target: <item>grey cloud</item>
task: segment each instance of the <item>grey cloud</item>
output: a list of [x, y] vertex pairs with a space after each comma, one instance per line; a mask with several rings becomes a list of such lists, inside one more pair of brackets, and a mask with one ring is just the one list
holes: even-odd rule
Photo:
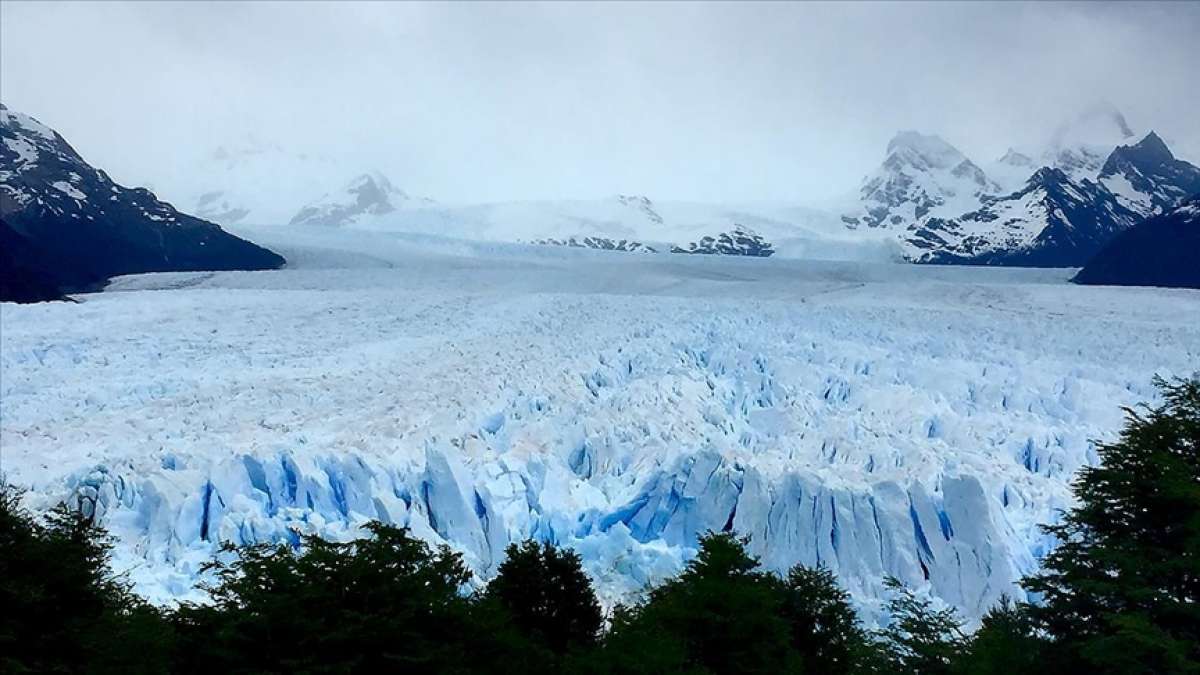
[[982, 163], [1013, 146], [1035, 147], [1061, 121], [1096, 100], [1113, 101], [1137, 130], [1155, 128], [1189, 159], [1200, 159], [1195, 63], [1200, 63], [1200, 4], [836, 3], [491, 4], [151, 3], [7, 3], [0, 4], [0, 97], [61, 130], [84, 155], [125, 182], [153, 182], [159, 174], [184, 172], [195, 157], [251, 135], [303, 151], [340, 157], [382, 169], [409, 192], [457, 201], [600, 196], [632, 191], [666, 199], [807, 201], [847, 191], [877, 162], [889, 137], [901, 127], [936, 132]]

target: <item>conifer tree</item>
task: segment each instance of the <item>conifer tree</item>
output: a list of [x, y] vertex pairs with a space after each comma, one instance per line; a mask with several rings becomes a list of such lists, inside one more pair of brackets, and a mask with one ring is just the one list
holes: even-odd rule
[[1031, 610], [1038, 626], [1052, 637], [1061, 664], [1084, 664], [1081, 670], [1098, 673], [1200, 673], [1200, 380], [1158, 381], [1164, 402], [1159, 406], [1127, 410], [1127, 424], [1116, 442], [1098, 444], [1099, 465], [1083, 469], [1073, 489], [1078, 503], [1058, 524], [1043, 528], [1060, 542], [1044, 560], [1042, 571], [1023, 581], [1026, 588], [1042, 598]]
[[583, 571], [580, 557], [573, 551], [559, 548], [553, 544], [528, 540], [520, 544], [509, 544], [505, 560], [499, 567], [497, 575], [487, 586], [485, 598], [495, 602], [511, 617], [516, 626], [535, 641], [540, 642], [557, 654], [563, 654], [572, 649], [593, 647], [598, 640], [603, 623], [603, 615], [589, 578]]

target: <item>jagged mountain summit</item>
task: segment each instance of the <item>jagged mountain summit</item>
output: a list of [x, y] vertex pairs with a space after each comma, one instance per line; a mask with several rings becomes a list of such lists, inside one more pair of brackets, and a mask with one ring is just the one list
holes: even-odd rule
[[1175, 287], [1200, 289], [1200, 194], [1187, 200], [1180, 206], [1166, 213], [1153, 216], [1115, 237], [1093, 257], [1074, 279], [1077, 283], [1088, 284]]
[[912, 131], [899, 132], [889, 143], [885, 159], [879, 168], [864, 180], [859, 193], [859, 207], [842, 215], [842, 221], [850, 228], [887, 228], [901, 230], [930, 216], [949, 217], [979, 206], [983, 197], [1001, 192], [1001, 188], [959, 150], [936, 135], [927, 135]]
[[1187, 197], [1200, 192], [1200, 168], [1182, 160], [1177, 159], [1159, 136], [1152, 131], [1136, 144], [1119, 146], [1108, 157], [1099, 174], [1099, 182], [1117, 197], [1125, 207], [1143, 216], [1161, 213], [1174, 207]]
[[1001, 194], [1009, 194], [1020, 189], [1030, 177], [1039, 167], [1035, 160], [1027, 154], [1009, 148], [1004, 155], [987, 166], [986, 172], [988, 177], [996, 182], [1001, 189]]
[[283, 257], [223, 231], [220, 226], [180, 212], [144, 188], [127, 188], [113, 182], [106, 173], [89, 165], [59, 134], [30, 116], [12, 111], [0, 103], [0, 217], [6, 225], [39, 253], [38, 272], [64, 290], [85, 289], [116, 275], [162, 271], [274, 269], [284, 264]]
[[321, 199], [302, 208], [290, 221], [290, 225], [313, 225], [331, 227], [341, 227], [357, 224], [369, 219], [390, 214], [416, 201], [425, 206], [432, 204], [432, 200], [424, 199], [414, 200], [402, 190], [393, 186], [386, 176], [376, 170], [356, 176], [339, 193], [327, 194]]
[[1113, 148], [1096, 177], [1075, 179], [1064, 169], [1045, 167], [1037, 171], [1021, 189], [1009, 195], [986, 200], [983, 207], [955, 218], [931, 218], [909, 229], [904, 242], [909, 259], [917, 262], [1078, 267], [1084, 265], [1108, 242], [1149, 215], [1161, 213], [1179, 205], [1188, 195], [1200, 191], [1200, 168], [1175, 158], [1162, 139], [1152, 132], [1136, 144]]
[[953, 219], [932, 218], [908, 232], [906, 242], [910, 249], [910, 259], [916, 262], [1031, 266], [1040, 267], [1069, 267], [1081, 265], [1114, 236], [1135, 223], [1139, 216], [1121, 205], [1114, 195], [1097, 183], [1086, 179], [1076, 184], [1062, 169], [1048, 168], [1038, 169], [1021, 190], [1002, 198], [991, 200], [981, 208]]
[[985, 171], [938, 136], [902, 131], [888, 144], [886, 158], [877, 171], [865, 180], [854, 208], [842, 209], [842, 222], [849, 232], [875, 231], [895, 238], [904, 259], [921, 263], [1054, 266], [1081, 267], [1113, 237], [1147, 216], [1174, 208], [1188, 195], [1200, 191], [1200, 169], [1174, 156], [1161, 138], [1152, 131], [1137, 143], [1129, 143], [1132, 132], [1123, 115], [1110, 105], [1093, 108], [1058, 130], [1039, 164], [1033, 155], [1011, 148]]

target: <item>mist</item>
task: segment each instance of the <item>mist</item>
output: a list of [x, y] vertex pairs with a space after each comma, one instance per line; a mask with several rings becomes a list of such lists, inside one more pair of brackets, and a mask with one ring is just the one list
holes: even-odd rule
[[625, 192], [676, 200], [809, 202], [848, 192], [881, 160], [887, 140], [900, 128], [939, 134], [981, 164], [1014, 147], [1036, 149], [1060, 123], [1097, 101], [1109, 101], [1123, 111], [1135, 131], [1157, 130], [1184, 159], [1200, 160], [1196, 66], [1200, 59], [1200, 4], [840, 3], [487, 4], [345, 3], [4, 3], [0, 6], [0, 99], [58, 129], [85, 158], [127, 184], [147, 184], [187, 175], [190, 165], [222, 146], [261, 142], [384, 171], [407, 191], [453, 202], [596, 197]]

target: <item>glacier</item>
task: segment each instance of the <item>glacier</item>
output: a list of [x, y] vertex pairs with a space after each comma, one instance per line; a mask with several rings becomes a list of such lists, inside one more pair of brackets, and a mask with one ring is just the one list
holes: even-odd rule
[[1077, 469], [1095, 460], [1094, 442], [1113, 438], [1123, 423], [1122, 406], [1153, 399], [1152, 375], [1188, 376], [1200, 365], [1200, 291], [1071, 286], [1069, 270], [967, 268], [712, 256], [631, 255], [557, 247], [473, 243], [430, 236], [299, 227], [258, 227], [235, 231], [286, 255], [288, 268], [266, 272], [175, 273], [122, 277], [76, 304], [0, 305], [0, 469], [37, 510], [67, 500], [97, 517], [116, 537], [115, 566], [156, 603], [199, 599], [200, 568], [223, 543], [298, 542], [302, 533], [346, 540], [371, 518], [410, 527], [419, 537], [460, 550], [481, 581], [493, 574], [508, 543], [531, 536], [576, 548], [606, 604], [625, 601], [680, 569], [706, 530], [748, 534], [751, 551], [776, 570], [798, 563], [828, 566], [864, 608], [878, 607], [886, 574], [930, 593], [974, 620], [1016, 585], [1053, 543], [1038, 529], [1071, 503], [1070, 482]]

